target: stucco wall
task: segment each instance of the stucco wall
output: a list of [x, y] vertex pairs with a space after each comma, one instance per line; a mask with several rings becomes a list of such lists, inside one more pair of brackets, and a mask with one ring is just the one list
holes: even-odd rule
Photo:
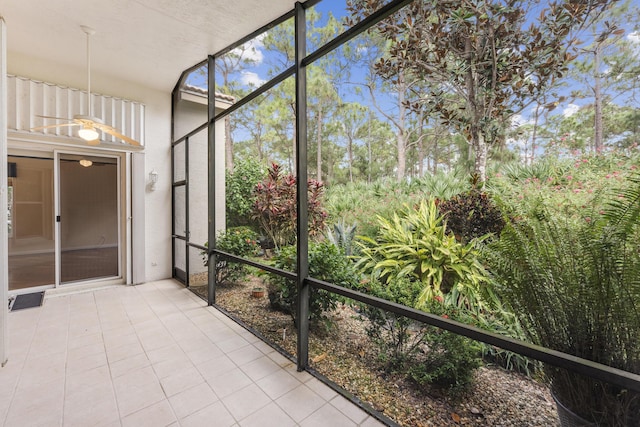
[[[145, 262], [146, 280], [151, 281], [171, 277], [171, 171], [170, 148], [171, 102], [170, 91], [151, 88], [116, 79], [92, 72], [92, 92], [138, 101], [145, 104], [145, 178], [151, 170], [157, 171], [159, 179], [154, 192], [147, 187], [145, 194]], [[73, 69], [51, 62], [9, 52], [7, 60], [7, 73], [78, 88], [86, 88], [86, 69]]]

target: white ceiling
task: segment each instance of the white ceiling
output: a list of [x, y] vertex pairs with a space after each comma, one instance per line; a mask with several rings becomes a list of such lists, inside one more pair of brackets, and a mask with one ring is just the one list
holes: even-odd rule
[[86, 68], [86, 37], [79, 26], [85, 25], [97, 30], [91, 41], [92, 58], [91, 62], [92, 72], [167, 91], [173, 88], [182, 71], [282, 15], [294, 8], [294, 0], [0, 0], [0, 13], [7, 25], [7, 49], [11, 58], [12, 51], [24, 57], [34, 57], [46, 62], [73, 69]]

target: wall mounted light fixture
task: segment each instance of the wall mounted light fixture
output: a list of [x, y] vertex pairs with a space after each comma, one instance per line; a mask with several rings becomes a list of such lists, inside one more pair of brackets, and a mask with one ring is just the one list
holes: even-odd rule
[[158, 180], [158, 172], [154, 170], [153, 169], [150, 173], [149, 171], [150, 190], [154, 192], [156, 188], [156, 184]]
[[94, 163], [90, 160], [86, 159], [83, 159], [79, 160], [80, 165], [82, 165], [84, 167], [88, 167], [92, 165]]

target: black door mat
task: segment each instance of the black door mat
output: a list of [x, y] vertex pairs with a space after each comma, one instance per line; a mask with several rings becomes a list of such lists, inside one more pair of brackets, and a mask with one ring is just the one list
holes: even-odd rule
[[40, 292], [25, 294], [21, 294], [16, 296], [14, 302], [10, 306], [11, 311], [19, 310], [21, 309], [37, 307], [42, 305], [44, 295], [44, 291]]

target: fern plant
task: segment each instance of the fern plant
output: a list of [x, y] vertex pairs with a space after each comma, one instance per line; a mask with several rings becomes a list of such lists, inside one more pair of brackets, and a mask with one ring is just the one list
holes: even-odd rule
[[[491, 243], [485, 252], [496, 287], [511, 305], [520, 318], [531, 340], [544, 346], [634, 373], [640, 373], [640, 249], [638, 243], [640, 235], [640, 174], [630, 177], [627, 186], [614, 192], [601, 210], [595, 211], [579, 223], [553, 215], [543, 206], [539, 206], [528, 218], [509, 223], [502, 233], [500, 240]], [[626, 390], [560, 369], [548, 367], [546, 369], [555, 396], [561, 403], [583, 418], [607, 426], [635, 426], [640, 418], [640, 394]], [[601, 205], [594, 199], [593, 207]]]

